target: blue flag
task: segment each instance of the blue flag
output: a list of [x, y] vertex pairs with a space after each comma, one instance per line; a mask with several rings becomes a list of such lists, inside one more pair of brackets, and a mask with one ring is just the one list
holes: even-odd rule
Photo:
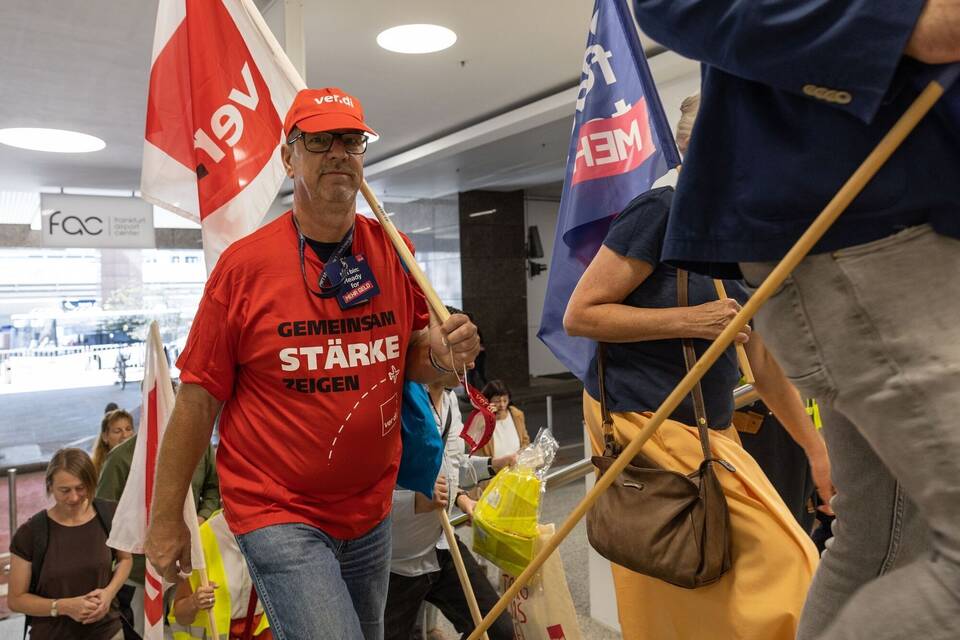
[[636, 196], [650, 189], [655, 181], [680, 163], [680, 158], [642, 49], [633, 18], [623, 0], [596, 0], [588, 37], [555, 239], [543, 314], [538, 337], [582, 381], [596, 347], [593, 341], [567, 336], [562, 325], [563, 315], [574, 288], [603, 241], [612, 219]]

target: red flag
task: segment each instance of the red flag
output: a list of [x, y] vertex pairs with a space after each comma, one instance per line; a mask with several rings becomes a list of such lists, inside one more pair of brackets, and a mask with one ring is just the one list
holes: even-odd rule
[[474, 409], [464, 424], [460, 436], [466, 443], [469, 453], [472, 454], [488, 443], [493, 436], [497, 421], [495, 414], [491, 411], [489, 401], [477, 390], [469, 384], [465, 373], [461, 380], [470, 402]]
[[282, 118], [303, 83], [250, 0], [161, 0], [158, 12], [148, 99], [141, 188], [143, 199], [201, 223], [208, 273], [224, 248], [255, 229], [272, 202], [285, 175], [280, 159]]
[[[109, 547], [142, 555], [151, 502], [153, 496], [157, 457], [165, 428], [174, 404], [174, 394], [166, 358], [156, 322], [152, 322], [148, 336], [143, 385], [141, 421], [129, 474], [115, 514], [108, 543]], [[161, 577], [148, 561], [146, 565], [144, 611], [144, 640], [163, 640], [163, 585]], [[205, 567], [200, 541], [192, 488], [184, 501], [184, 518], [191, 532], [192, 542], [191, 552], [193, 568], [198, 569]]]

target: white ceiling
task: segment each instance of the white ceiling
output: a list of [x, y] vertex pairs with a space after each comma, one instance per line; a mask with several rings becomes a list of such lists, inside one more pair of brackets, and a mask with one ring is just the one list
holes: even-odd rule
[[[366, 160], [373, 187], [404, 199], [432, 196], [473, 188], [518, 188], [561, 180], [573, 110], [573, 88], [577, 84], [593, 0], [302, 0], [308, 86], [336, 85], [359, 97], [381, 140], [369, 147]], [[44, 186], [138, 189], [147, 86], [157, 0], [1, 0], [0, 19], [0, 128], [39, 126], [79, 130], [105, 139], [108, 148], [91, 154], [49, 154], [0, 146], [0, 189], [25, 191]], [[441, 53], [413, 56], [387, 52], [376, 45], [375, 36], [386, 27], [415, 22], [439, 23], [458, 32], [458, 43]], [[659, 83], [676, 85], [669, 99], [661, 85], [668, 111], [696, 86], [696, 66], [669, 53], [652, 59]], [[284, 0], [256, 0], [272, 27], [282, 23]]]

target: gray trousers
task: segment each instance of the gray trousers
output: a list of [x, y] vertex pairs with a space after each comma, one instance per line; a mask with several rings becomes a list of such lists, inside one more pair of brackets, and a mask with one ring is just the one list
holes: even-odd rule
[[[807, 257], [758, 314], [755, 325], [789, 377], [805, 396], [817, 398], [823, 409], [824, 428], [837, 492], [833, 505], [837, 515], [834, 542], [824, 554], [805, 606], [798, 635], [799, 640], [898, 640], [915, 637], [930, 640], [960, 638], [960, 242], [921, 226], [869, 244]], [[741, 265], [747, 283], [756, 287], [774, 265], [750, 263]]]

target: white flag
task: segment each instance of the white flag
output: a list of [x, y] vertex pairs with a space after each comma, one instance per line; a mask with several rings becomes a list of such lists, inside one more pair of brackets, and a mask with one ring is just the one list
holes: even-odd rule
[[147, 201], [201, 223], [207, 271], [211, 271], [219, 255], [228, 245], [256, 229], [276, 196], [285, 174], [280, 158], [280, 145], [283, 139], [282, 120], [298, 90], [305, 85], [250, 0], [161, 0], [157, 16], [149, 90], [141, 183], [142, 197]]
[[[129, 475], [117, 507], [107, 545], [112, 548], [142, 555], [154, 488], [157, 458], [164, 431], [174, 405], [174, 394], [167, 361], [156, 321], [151, 324], [146, 347], [145, 371], [142, 389], [142, 413]], [[163, 586], [161, 578], [148, 561], [146, 565], [144, 610], [144, 640], [163, 640]], [[191, 552], [193, 569], [205, 568], [199, 533], [193, 490], [189, 487], [183, 510], [184, 519], [191, 533]]]

